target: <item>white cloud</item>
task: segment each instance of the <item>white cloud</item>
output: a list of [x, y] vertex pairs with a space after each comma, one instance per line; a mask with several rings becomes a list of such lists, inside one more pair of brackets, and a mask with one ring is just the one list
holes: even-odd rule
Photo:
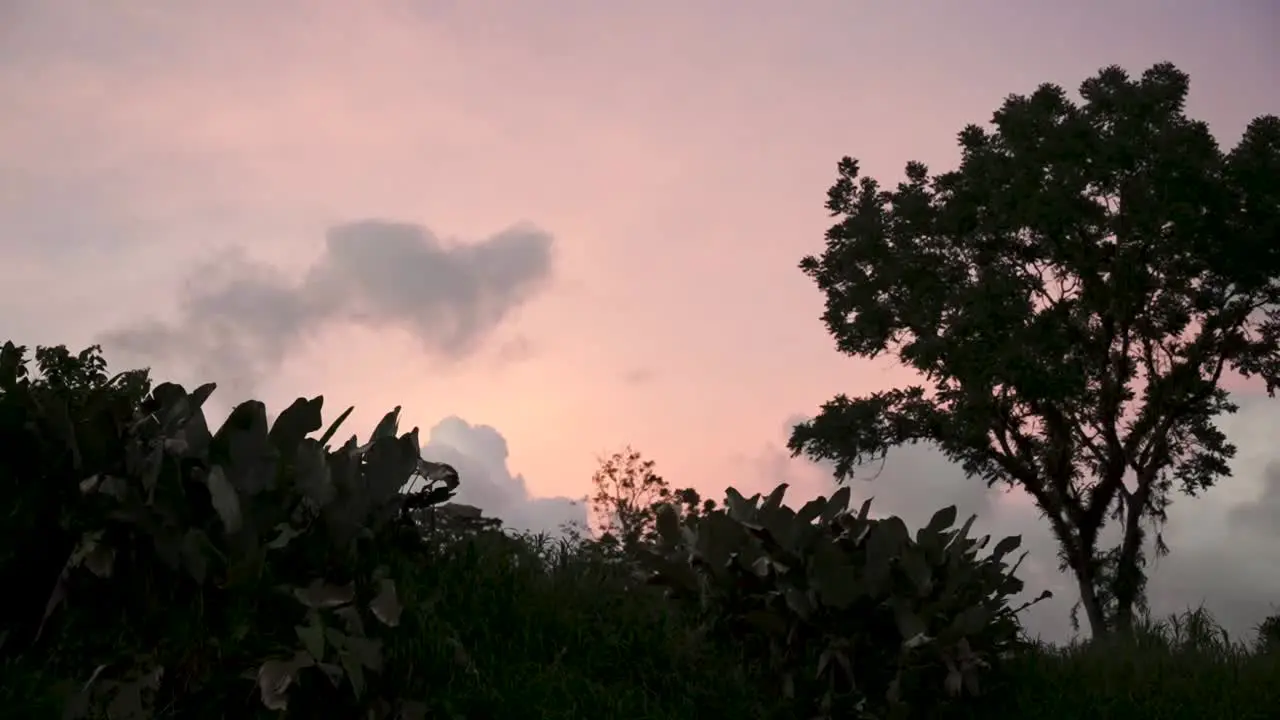
[[531, 495], [524, 477], [513, 473], [508, 465], [508, 447], [506, 439], [493, 426], [473, 425], [454, 415], [442, 420], [430, 430], [421, 454], [426, 460], [448, 463], [458, 471], [461, 482], [453, 502], [476, 506], [487, 516], [500, 518], [506, 528], [557, 535], [565, 524], [586, 527], [587, 513], [585, 504], [566, 497], [535, 497]]

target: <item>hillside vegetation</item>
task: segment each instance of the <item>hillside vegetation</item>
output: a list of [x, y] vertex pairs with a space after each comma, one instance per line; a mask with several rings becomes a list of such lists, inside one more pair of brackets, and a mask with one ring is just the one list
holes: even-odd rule
[[[730, 487], [722, 503], [702, 501], [692, 490], [673, 491], [644, 464], [628, 463], [606, 477], [617, 486], [646, 485], [651, 504], [627, 504], [612, 516], [624, 526], [600, 538], [516, 535], [450, 499], [462, 481], [450, 467], [422, 461], [416, 431], [400, 434], [394, 410], [362, 441], [335, 442], [344, 413], [325, 426], [321, 398], [298, 399], [268, 427], [262, 403], [242, 402], [216, 432], [206, 428], [201, 406], [214, 389], [152, 384], [144, 371], [109, 377], [96, 347], [73, 356], [62, 347], [37, 349], [35, 362], [11, 342], [0, 356], [0, 479], [7, 509], [2, 574], [12, 608], [4, 617], [0, 700], [11, 717], [48, 718], [640, 718], [985, 717], [1173, 717], [1270, 718], [1280, 698], [1277, 620], [1269, 620], [1252, 648], [1230, 644], [1202, 612], [1143, 626], [1132, 644], [1058, 649], [1027, 642], [1007, 597], [1023, 589], [1012, 573], [1018, 539], [971, 538], [952, 507], [940, 509], [927, 526], [910, 531], [897, 517], [870, 519], [868, 504], [850, 508], [847, 488], [793, 510], [782, 503], [785, 485], [766, 497], [744, 498]], [[425, 481], [422, 491], [402, 493], [411, 480]]]

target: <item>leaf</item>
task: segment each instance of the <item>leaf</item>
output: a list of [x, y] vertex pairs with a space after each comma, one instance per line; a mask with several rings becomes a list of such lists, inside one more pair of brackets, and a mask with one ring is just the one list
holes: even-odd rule
[[107, 716], [113, 720], [148, 720], [153, 716], [150, 704], [144, 698], [144, 692], [156, 690], [163, 676], [163, 667], [157, 667], [151, 671], [119, 685], [113, 698], [107, 707]]
[[353, 692], [358, 700], [362, 697], [366, 686], [365, 683], [363, 667], [357, 658], [348, 652], [341, 652], [339, 658], [341, 663], [352, 686]]
[[280, 523], [274, 527], [277, 532], [277, 536], [267, 543], [265, 547], [272, 550], [279, 550], [284, 548], [294, 539], [302, 535], [304, 533], [288, 523]]
[[813, 521], [821, 516], [826, 506], [826, 501], [820, 498], [816, 498], [806, 503], [797, 513], [796, 518], [797, 522], [804, 524], [811, 524]]
[[269, 659], [261, 665], [257, 674], [257, 682], [261, 701], [268, 710], [284, 712], [288, 706], [288, 690], [295, 680], [296, 666], [293, 662], [276, 659]]
[[353, 605], [346, 605], [338, 608], [334, 610], [335, 615], [343, 621], [349, 635], [356, 636], [364, 636], [365, 634], [363, 622], [359, 610]]
[[784, 495], [788, 487], [788, 483], [783, 483], [776, 487], [765, 499], [761, 509], [775, 509], [781, 506]]
[[842, 486], [834, 492], [827, 501], [820, 518], [820, 522], [824, 525], [828, 524], [834, 520], [838, 515], [846, 511], [851, 497], [851, 489], [847, 486]]
[[428, 500], [424, 505], [431, 505], [446, 499], [452, 495], [452, 491], [459, 486], [460, 480], [457, 470], [449, 464], [420, 459], [419, 465], [416, 471], [425, 481], [427, 485], [433, 486], [439, 484], [444, 485], [433, 489], [437, 491], [442, 490], [448, 490], [439, 501]]
[[102, 542], [102, 531], [86, 535], [80, 553], [84, 567], [99, 578], [107, 578], [111, 576], [114, 565], [115, 553], [113, 549]]
[[673, 545], [678, 543], [681, 535], [680, 530], [681, 525], [675, 509], [670, 504], [664, 503], [658, 506], [656, 510], [655, 526], [659, 536], [664, 541]]
[[382, 668], [382, 643], [378, 640], [369, 638], [349, 636], [346, 639], [346, 649], [363, 667], [376, 672]]
[[342, 679], [345, 675], [345, 672], [341, 666], [333, 663], [317, 663], [316, 667], [321, 670], [330, 681], [335, 688], [340, 686]]
[[913, 545], [909, 545], [903, 548], [903, 552], [899, 558], [899, 567], [911, 582], [918, 596], [923, 598], [929, 595], [933, 586], [932, 570], [925, 556], [923, 548]]
[[754, 515], [755, 508], [734, 488], [730, 487], [726, 489], [726, 506], [731, 517], [739, 521], [748, 520]]
[[318, 508], [323, 508], [333, 501], [337, 493], [337, 489], [333, 481], [331, 469], [326, 452], [320, 443], [305, 438], [297, 448], [294, 469], [294, 482], [299, 491]]
[[312, 399], [298, 398], [278, 415], [268, 434], [269, 441], [286, 457], [290, 456], [305, 437], [323, 426], [321, 411], [324, 397], [318, 396]]
[[811, 615], [813, 611], [813, 606], [805, 592], [796, 588], [790, 588], [785, 591], [784, 595], [787, 606], [801, 618], [807, 620]]
[[962, 675], [958, 668], [949, 664], [948, 672], [944, 680], [944, 687], [948, 695], [952, 697], [957, 697], [961, 692], [963, 681]]
[[317, 609], [333, 608], [353, 602], [355, 598], [355, 591], [354, 586], [350, 584], [339, 586], [326, 583], [319, 579], [315, 579], [305, 588], [295, 588], [293, 592], [296, 598], [304, 605], [310, 608]]
[[399, 414], [401, 410], [401, 406], [396, 406], [393, 410], [387, 413], [378, 424], [370, 436], [369, 445], [382, 438], [395, 438], [398, 425]]
[[971, 515], [962, 526], [957, 532], [956, 530], [948, 547], [957, 551], [962, 551], [966, 548], [969, 541], [968, 534], [972, 527], [976, 519], [976, 515]]
[[1020, 547], [1021, 543], [1021, 535], [1015, 535], [1006, 537], [997, 543], [992, 552], [992, 559], [997, 561], [1003, 558], [1004, 556]]
[[317, 618], [313, 618], [311, 624], [295, 626], [295, 631], [305, 650], [316, 662], [323, 661], [325, 647], [324, 628]]
[[957, 516], [957, 508], [954, 504], [940, 509], [936, 511], [928, 523], [926, 528], [929, 532], [934, 533], [942, 532], [953, 525]]
[[398, 627], [403, 609], [398, 599], [395, 582], [387, 577], [379, 581], [380, 589], [378, 594], [370, 603], [370, 610], [378, 620], [390, 627]]
[[341, 425], [350, 415], [354, 411], [354, 406], [350, 406], [331, 424], [318, 441], [321, 446], [327, 448], [329, 442]]
[[193, 411], [200, 409], [216, 388], [216, 383], [205, 383], [192, 391], [188, 397], [188, 401]]
[[242, 523], [241, 509], [238, 495], [235, 489], [229, 481], [220, 465], [214, 465], [204, 476], [205, 483], [210, 493], [211, 501], [223, 524], [225, 532], [229, 534], [235, 534], [241, 529]]

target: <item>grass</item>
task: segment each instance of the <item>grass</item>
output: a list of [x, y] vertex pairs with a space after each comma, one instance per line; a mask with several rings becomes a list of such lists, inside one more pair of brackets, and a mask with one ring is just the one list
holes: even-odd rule
[[[387, 647], [386, 668], [407, 696], [426, 700], [434, 717], [456, 720], [665, 720], [718, 718], [784, 720], [801, 717], [772, 695], [769, 677], [747, 665], [733, 646], [718, 646], [700, 637], [657, 590], [643, 586], [619, 564], [601, 559], [587, 544], [523, 536], [513, 543], [481, 538], [447, 544], [436, 561], [400, 568], [402, 600], [411, 611]], [[1280, 653], [1266, 654], [1229, 641], [1202, 608], [1158, 622], [1144, 621], [1136, 643], [1122, 647], [1079, 645], [1063, 648], [1041, 645], [1012, 659], [991, 678], [984, 698], [931, 715], [940, 718], [1035, 718], [1049, 720], [1100, 718], [1275, 720], [1280, 701]], [[10, 717], [58, 717], [30, 703], [43, 684], [39, 665], [30, 662], [6, 668], [0, 683], [0, 699]], [[236, 701], [251, 693], [250, 682], [238, 681]]]
[[1039, 717], [1045, 720], [1072, 720], [1088, 718], [1198, 718], [1232, 720], [1273, 720], [1280, 715], [1280, 654], [1230, 640], [1208, 612], [1199, 607], [1155, 622], [1147, 617], [1139, 626], [1134, 643], [1122, 646], [1077, 644], [1064, 648], [1041, 645], [1035, 651], [1019, 656], [1007, 669], [989, 698], [957, 717]]

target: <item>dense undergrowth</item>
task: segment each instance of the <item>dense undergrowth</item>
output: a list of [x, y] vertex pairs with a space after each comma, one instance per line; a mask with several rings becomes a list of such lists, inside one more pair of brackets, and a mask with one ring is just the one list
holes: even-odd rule
[[[721, 507], [692, 498], [654, 505], [651, 529], [617, 542], [573, 535], [556, 540], [506, 532], [471, 509], [447, 502], [462, 481], [451, 468], [421, 461], [416, 431], [397, 435], [397, 411], [388, 414], [364, 443], [329, 444], [346, 413], [321, 432], [321, 399], [298, 400], [268, 425], [261, 403], [242, 403], [216, 432], [205, 427], [200, 407], [213, 386], [188, 391], [138, 374], [108, 378], [94, 347], [75, 357], [62, 348], [40, 349], [30, 370], [23, 349], [9, 344], [0, 355], [0, 477], [5, 495], [3, 574], [8, 601], [0, 647], [0, 704], [7, 718], [312, 718], [612, 719], [881, 717], [980, 718], [1271, 718], [1280, 704], [1280, 660], [1274, 619], [1265, 624], [1254, 647], [1232, 644], [1202, 610], [1141, 626], [1135, 639], [1059, 649], [1027, 641], [1009, 598], [1024, 589], [1005, 562], [1019, 539], [971, 539], [952, 508], [942, 508], [925, 527], [910, 532], [898, 518], [870, 518], [867, 505], [851, 510], [847, 489], [794, 510], [781, 503], [785, 486], [764, 497], [744, 498], [730, 487]], [[410, 480], [425, 480], [426, 489], [406, 494]]]
[[[615, 567], [574, 551], [572, 545], [546, 546], [526, 537], [519, 548], [474, 539], [459, 541], [434, 563], [410, 569], [402, 601], [421, 610], [387, 649], [388, 665], [402, 668], [408, 682], [432, 700], [433, 717], [625, 720], [703, 718], [803, 718], [768, 690], [731, 647], [713, 646], [664, 606], [659, 595], [637, 591]], [[1040, 647], [1020, 655], [1003, 668], [984, 698], [936, 717], [1079, 719], [1105, 717], [1270, 719], [1280, 703], [1280, 654], [1266, 654], [1222, 639], [1203, 610], [1143, 625], [1137, 646], [1125, 649]], [[59, 718], [59, 698], [40, 658], [11, 660], [4, 670], [1, 701], [10, 717]], [[238, 702], [253, 689], [245, 682], [226, 688]], [[541, 553], [543, 563], [528, 562]], [[261, 709], [261, 718], [276, 715]]]

